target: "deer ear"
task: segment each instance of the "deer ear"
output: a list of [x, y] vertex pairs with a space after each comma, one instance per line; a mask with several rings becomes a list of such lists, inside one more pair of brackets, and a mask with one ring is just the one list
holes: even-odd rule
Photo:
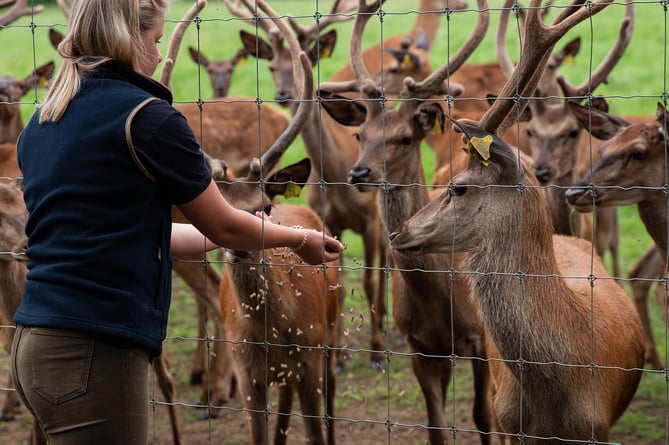
[[309, 56], [311, 63], [315, 66], [320, 59], [330, 58], [334, 50], [337, 38], [336, 30], [332, 30], [319, 37], [318, 41], [310, 48], [309, 52]]
[[57, 48], [60, 43], [63, 39], [64, 35], [58, 31], [50, 27], [49, 32], [49, 38], [51, 43], [54, 48]]
[[196, 63], [206, 67], [209, 63], [205, 56], [199, 51], [190, 45], [188, 49], [192, 60]]
[[427, 134], [433, 133], [438, 134], [443, 132], [445, 121], [445, 115], [442, 108], [439, 104], [434, 103], [422, 106], [415, 112], [415, 120], [419, 127]]
[[609, 140], [623, 128], [630, 125], [630, 123], [620, 118], [598, 110], [594, 108], [589, 108], [569, 100], [568, 104], [571, 110], [583, 128], [596, 138], [602, 140]]
[[273, 57], [273, 50], [270, 44], [260, 37], [240, 29], [240, 37], [244, 48], [248, 54], [259, 59], [271, 60]]
[[320, 93], [322, 100], [322, 106], [331, 117], [340, 124], [347, 126], [358, 126], [365, 122], [367, 114], [367, 109], [362, 105], [345, 97], [323, 90]]
[[658, 102], [657, 105], [656, 113], [655, 117], [656, 121], [665, 132], [666, 134], [666, 127], [668, 122], [669, 124], [669, 114], [665, 108], [662, 103]]
[[268, 196], [272, 199], [277, 196], [282, 195], [286, 198], [294, 197], [299, 195], [302, 189], [307, 182], [311, 171], [311, 162], [309, 158], [306, 158], [296, 163], [283, 168], [277, 171], [267, 179], [265, 190]]

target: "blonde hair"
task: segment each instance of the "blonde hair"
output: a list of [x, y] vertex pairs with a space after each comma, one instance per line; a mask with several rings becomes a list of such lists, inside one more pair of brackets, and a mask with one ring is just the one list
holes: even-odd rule
[[79, 90], [82, 75], [104, 63], [113, 59], [126, 64], [137, 71], [144, 53], [142, 34], [154, 25], [158, 14], [165, 13], [169, 5], [169, 0], [75, 0], [70, 13], [67, 34], [58, 46], [58, 52], [62, 59], [61, 65], [53, 80], [42, 106], [39, 122], [56, 122], [61, 118], [70, 102]]

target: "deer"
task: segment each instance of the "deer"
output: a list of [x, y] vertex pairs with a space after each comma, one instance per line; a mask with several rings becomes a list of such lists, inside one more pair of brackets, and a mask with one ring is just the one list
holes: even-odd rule
[[0, 143], [10, 143], [15, 144], [21, 131], [23, 130], [23, 120], [21, 114], [19, 103], [22, 97], [34, 89], [47, 86], [50, 78], [53, 75], [55, 64], [51, 61], [35, 68], [29, 75], [22, 79], [14, 76], [0, 76]]
[[592, 211], [594, 208], [636, 204], [640, 218], [654, 242], [630, 272], [634, 301], [643, 322], [646, 335], [646, 361], [658, 369], [663, 368], [653, 338], [647, 306], [647, 293], [653, 279], [666, 276], [667, 228], [666, 203], [661, 187], [665, 183], [664, 172], [666, 162], [664, 155], [667, 115], [664, 105], [658, 102], [654, 121], [650, 122], [645, 117], [633, 122], [627, 117], [616, 116], [584, 105], [573, 103], [570, 108], [583, 128], [594, 138], [603, 141], [600, 160], [566, 192], [566, 198], [571, 206], [580, 212]]
[[[467, 168], [454, 179], [449, 188], [400, 225], [390, 236], [390, 249], [406, 254], [425, 255], [430, 253], [467, 254], [466, 261], [455, 273], [469, 276], [486, 332], [486, 348], [493, 388], [492, 395], [495, 419], [500, 434], [508, 438], [522, 436], [525, 444], [557, 444], [566, 441], [608, 441], [611, 427], [623, 413], [632, 399], [640, 381], [644, 358], [643, 328], [631, 301], [623, 290], [610, 276], [587, 240], [553, 233], [546, 199], [532, 170], [522, 163], [517, 150], [508, 146], [499, 136], [512, 121], [513, 103], [497, 100], [478, 122], [458, 122], [467, 142], [466, 149], [470, 156]], [[587, 8], [576, 8], [577, 0], [561, 11], [549, 25], [542, 22], [539, 12], [540, 0], [532, 0], [526, 16], [521, 58], [501, 94], [505, 98], [515, 89], [524, 100], [531, 97], [553, 46], [570, 28], [604, 9], [611, 1], [591, 3]]]
[[[335, 349], [338, 345], [339, 302], [343, 294], [338, 265], [307, 266], [298, 261], [299, 257], [289, 249], [280, 248], [254, 251], [225, 250], [226, 263], [220, 289], [221, 306], [230, 353], [244, 407], [248, 412], [251, 443], [265, 444], [268, 436], [265, 412], [268, 408], [267, 391], [270, 384], [278, 386], [278, 419], [274, 439], [275, 444], [286, 444], [293, 395], [298, 393], [308, 444], [325, 444], [321, 425], [320, 398], [324, 397], [327, 419], [334, 417], [335, 373]], [[276, 196], [294, 192], [294, 188], [307, 183], [312, 163], [308, 158], [272, 173], [280, 158], [310, 117], [314, 83], [310, 61], [289, 29], [266, 3], [260, 0], [256, 3], [273, 21], [286, 38], [293, 61], [293, 68], [296, 78], [299, 104], [289, 127], [267, 152], [254, 162], [248, 176], [236, 179], [223, 165], [214, 176], [221, 192], [234, 207], [252, 212], [265, 211], [274, 223], [328, 231], [319, 215], [308, 207], [275, 202]], [[327, 424], [327, 443], [335, 444], [334, 425]], [[259, 181], [264, 181], [264, 188], [258, 189]]]
[[[376, 265], [386, 258], [385, 242], [381, 230], [382, 226], [372, 194], [362, 194], [346, 184], [347, 171], [354, 162], [357, 155], [357, 148], [351, 131], [336, 122], [320, 111], [314, 103], [308, 120], [302, 128], [301, 137], [312, 166], [311, 177], [306, 187], [306, 196], [309, 206], [318, 213], [334, 236], [340, 238], [345, 230], [350, 230], [360, 235], [363, 241], [364, 257], [363, 286], [371, 317], [370, 362], [373, 369], [381, 370], [385, 365], [383, 351], [383, 327], [386, 311], [386, 282], [385, 269]], [[291, 105], [291, 111], [295, 114], [296, 102], [289, 100], [296, 97], [291, 59], [285, 44], [286, 36], [271, 26], [266, 18], [260, 18], [251, 1], [243, 0], [244, 8], [238, 2], [234, 4], [229, 0], [224, 0], [233, 15], [249, 21], [258, 16], [257, 25], [269, 38], [269, 42], [260, 37], [241, 30], [240, 36], [249, 55], [261, 59], [269, 60], [269, 65], [276, 88], [275, 100]], [[336, 30], [325, 31], [328, 27], [350, 18], [344, 13], [351, 9], [352, 1], [337, 0], [333, 4], [330, 12], [317, 22], [306, 28], [290, 18], [290, 26], [296, 35], [301, 48], [308, 54], [313, 65], [332, 52], [336, 41]], [[344, 357], [338, 357], [338, 370], [344, 367]], [[324, 187], [320, 186], [321, 181], [328, 185]]]
[[[348, 182], [367, 194], [383, 185], [385, 192], [376, 194], [377, 204], [388, 233], [392, 233], [406, 219], [428, 202], [420, 149], [421, 142], [430, 134], [444, 128], [445, 112], [439, 104], [445, 96], [456, 97], [464, 92], [460, 86], [446, 81], [449, 73], [457, 71], [483, 39], [489, 24], [489, 13], [486, 0], [478, 0], [477, 24], [461, 48], [448, 60], [424, 80], [419, 82], [406, 77], [397, 108], [387, 104], [383, 107], [379, 100], [383, 93], [383, 84], [374, 80], [362, 61], [360, 38], [368, 21], [379, 8], [381, 2], [360, 1], [350, 43], [350, 62], [356, 77], [355, 85], [361, 101], [343, 100], [339, 93], [350, 91], [352, 82], [326, 82], [319, 84], [325, 109], [341, 124], [356, 127], [360, 155], [349, 171]], [[411, 349], [412, 369], [424, 396], [428, 420], [428, 438], [430, 444], [444, 444], [447, 440], [447, 425], [444, 410], [448, 386], [452, 375], [452, 356], [471, 359], [475, 389], [473, 415], [482, 444], [489, 444], [492, 419], [488, 398], [489, 386], [488, 369], [484, 349], [485, 339], [475, 307], [471, 302], [469, 284], [462, 276], [453, 279], [432, 271], [444, 269], [443, 264], [458, 264], [464, 259], [442, 255], [414, 255], [409, 252], [392, 251], [392, 295], [393, 319]]]
[[[534, 172], [541, 184], [555, 186], [546, 189], [554, 229], [558, 234], [573, 235], [592, 240], [600, 257], [610, 252], [613, 276], [621, 277], [618, 249], [619, 236], [617, 214], [615, 208], [597, 209], [594, 214], [594, 225], [589, 219], [574, 213], [567, 204], [564, 195], [567, 187], [573, 184], [598, 157], [597, 143], [592, 144], [591, 138], [583, 131], [570, 109], [569, 104], [582, 98], [604, 83], [623, 55], [631, 40], [634, 26], [634, 9], [632, 3], [626, 3], [624, 16], [617, 39], [607, 55], [581, 85], [573, 86], [562, 76], [557, 76], [551, 65], [549, 80], [542, 77], [542, 84], [537, 87], [534, 100], [530, 101], [523, 114], [523, 119], [528, 120], [524, 131], [534, 160], [533, 165]], [[508, 78], [514, 68], [503, 41], [509, 14], [509, 9], [503, 9], [496, 44], [500, 65]], [[603, 99], [597, 98], [596, 102], [602, 107], [608, 107]], [[562, 98], [557, 91], [558, 85], [563, 93]], [[509, 0], [504, 6], [510, 6]]]
[[203, 67], [208, 73], [213, 93], [213, 97], [218, 98], [227, 97], [233, 72], [236, 66], [242, 63], [246, 60], [247, 54], [244, 48], [237, 51], [229, 60], [225, 59], [209, 59], [199, 50], [190, 45], [188, 49], [191, 59], [197, 64]]

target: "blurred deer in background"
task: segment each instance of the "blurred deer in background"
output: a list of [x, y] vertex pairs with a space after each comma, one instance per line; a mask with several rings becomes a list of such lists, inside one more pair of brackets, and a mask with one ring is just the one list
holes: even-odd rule
[[[406, 77], [398, 102], [400, 107], [381, 103], [383, 85], [375, 80], [363, 63], [360, 40], [365, 26], [380, 6], [380, 1], [370, 3], [360, 0], [350, 44], [350, 62], [356, 77], [356, 82], [324, 82], [320, 86], [325, 108], [340, 124], [357, 126], [356, 138], [359, 142], [359, 158], [349, 171], [349, 182], [363, 192], [375, 191], [383, 184], [386, 193], [377, 193], [377, 206], [390, 233], [428, 202], [420, 150], [421, 143], [427, 135], [444, 129], [443, 95], [456, 96], [463, 93], [459, 86], [446, 81], [449, 73], [456, 72], [482, 41], [489, 26], [489, 14], [486, 0], [478, 0], [477, 24], [459, 51], [429, 76], [420, 82]], [[483, 444], [491, 443], [488, 434], [492, 427], [492, 418], [488, 401], [489, 381], [484, 349], [484, 336], [475, 306], [471, 303], [468, 282], [462, 275], [451, 278], [435, 271], [445, 271], [461, 262], [463, 258], [444, 255], [415, 255], [410, 252], [392, 252], [393, 268], [392, 279], [393, 319], [412, 350], [412, 368], [424, 396], [427, 410], [429, 440], [431, 444], [443, 444], [447, 439], [447, 424], [444, 412], [447, 390], [452, 378], [453, 355], [471, 359], [474, 375], [475, 400], [473, 416]], [[337, 93], [348, 92], [353, 85], [361, 97], [360, 101], [345, 100]]]
[[[520, 160], [518, 152], [498, 138], [512, 121], [513, 101], [496, 101], [477, 123], [459, 123], [467, 139], [470, 156], [468, 168], [455, 178], [448, 191], [433, 200], [400, 226], [391, 236], [391, 248], [403, 254], [415, 254], [468, 252], [468, 257], [462, 268], [470, 277], [487, 333], [486, 347], [493, 384], [494, 411], [500, 432], [515, 437], [520, 431], [526, 444], [562, 444], [566, 440], [608, 442], [610, 428], [622, 414], [632, 399], [640, 380], [644, 354], [643, 331], [638, 315], [624, 290], [609, 277], [601, 261], [592, 255], [591, 244], [583, 240], [553, 234], [546, 201], [533, 173]], [[509, 98], [515, 90], [525, 100], [533, 95], [543, 68], [554, 45], [569, 29], [608, 6], [610, 0], [590, 4], [587, 8], [568, 7], [562, 10], [550, 25], [543, 24], [539, 12], [540, 0], [533, 0], [526, 14], [522, 57], [500, 95]], [[589, 274], [599, 278], [594, 286], [588, 278]]]
[[[348, 229], [360, 235], [363, 241], [364, 257], [363, 286], [371, 316], [370, 358], [373, 367], [378, 370], [385, 366], [383, 353], [384, 345], [382, 333], [386, 310], [386, 281], [385, 270], [376, 263], [385, 261], [386, 246], [373, 194], [362, 194], [346, 184], [347, 172], [357, 157], [357, 145], [351, 130], [337, 123], [319, 110], [314, 102], [308, 119], [302, 129], [301, 136], [312, 166], [311, 178], [306, 188], [308, 203], [321, 217], [334, 236], [341, 238], [343, 232]], [[241, 30], [240, 35], [250, 56], [268, 60], [276, 88], [275, 100], [289, 104], [294, 114], [297, 102], [290, 100], [296, 97], [294, 74], [289, 50], [284, 44], [287, 37], [271, 25], [267, 17], [260, 17], [256, 22], [269, 38], [269, 42], [253, 34]], [[332, 53], [336, 39], [336, 30], [324, 31], [335, 23], [351, 19], [345, 13], [354, 7], [352, 1], [337, 0], [333, 4], [330, 12], [308, 28], [289, 18], [290, 25], [302, 49], [309, 55], [312, 65], [319, 64], [321, 59]], [[257, 14], [251, 1], [243, 0], [245, 8], [224, 0], [233, 14], [251, 22]], [[344, 366], [341, 356], [337, 366]], [[327, 185], [321, 187], [321, 181]]]
[[247, 54], [245, 49], [241, 49], [234, 54], [229, 60], [223, 59], [216, 59], [210, 60], [204, 56], [203, 52], [191, 46], [188, 48], [191, 59], [196, 63], [205, 68], [209, 76], [214, 98], [218, 98], [227, 97], [234, 69], [238, 64], [242, 63], [246, 60]]

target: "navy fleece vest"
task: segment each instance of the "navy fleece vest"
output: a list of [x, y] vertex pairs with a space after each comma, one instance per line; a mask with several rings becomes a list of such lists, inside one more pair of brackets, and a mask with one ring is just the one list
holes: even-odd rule
[[171, 291], [171, 261], [169, 246], [171, 226], [170, 203], [157, 184], [149, 179], [134, 161], [126, 136], [126, 121], [133, 110], [152, 95], [131, 83], [113, 79], [88, 79], [61, 119], [56, 123], [39, 124], [37, 112], [20, 137], [19, 146], [20, 165], [25, 179], [25, 199], [30, 215], [26, 229], [29, 239], [29, 272], [22, 303], [13, 320], [23, 325], [70, 329], [131, 342], [150, 349], [154, 355], [159, 354], [165, 337]]

